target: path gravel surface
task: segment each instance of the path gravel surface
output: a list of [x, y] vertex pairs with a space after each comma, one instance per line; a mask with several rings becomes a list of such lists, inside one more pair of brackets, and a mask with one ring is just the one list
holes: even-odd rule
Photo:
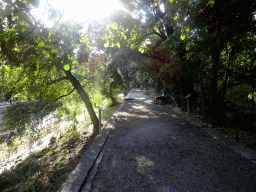
[[126, 100], [123, 109], [119, 114], [115, 126], [103, 148], [100, 162], [90, 182], [92, 186], [83, 191], [102, 192], [132, 192], [148, 192], [152, 191], [156, 192], [201, 191], [256, 191], [256, 165], [235, 151], [231, 149], [221, 141], [212, 137], [209, 133], [195, 125], [191, 124], [167, 105], [153, 104], [152, 97], [144, 95], [143, 91], [138, 90], [134, 90], [128, 95], [130, 99]]

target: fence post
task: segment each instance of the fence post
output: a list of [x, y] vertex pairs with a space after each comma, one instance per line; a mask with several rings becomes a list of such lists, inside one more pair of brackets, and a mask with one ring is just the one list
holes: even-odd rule
[[101, 111], [105, 110], [101, 107], [99, 106], [97, 106], [99, 115], [99, 131], [101, 128]]
[[185, 99], [187, 99], [187, 112], [190, 113], [189, 104], [189, 97], [193, 94], [190, 94], [186, 96]]
[[187, 99], [187, 111], [189, 114], [189, 99]]

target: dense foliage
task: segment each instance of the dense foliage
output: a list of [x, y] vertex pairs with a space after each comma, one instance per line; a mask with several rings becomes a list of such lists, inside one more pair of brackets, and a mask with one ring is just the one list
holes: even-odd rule
[[[138, 69], [142, 66], [155, 78], [151, 85], [156, 87], [159, 93], [162, 88], [167, 90], [173, 103], [185, 108], [186, 103], [185, 96], [191, 93], [190, 101], [191, 111], [198, 113], [207, 117], [208, 122], [218, 125], [225, 124], [231, 115], [234, 119], [234, 125], [251, 128], [254, 124], [255, 114], [255, 86], [256, 52], [255, 48], [256, 32], [256, 19], [255, 15], [256, 7], [256, 3], [252, 1], [247, 1], [235, 0], [230, 1], [216, 0], [195, 1], [185, 0], [180, 1], [176, 0], [159, 0], [145, 1], [139, 0], [131, 1], [123, 0], [121, 1], [128, 11], [126, 12], [116, 12], [113, 16], [104, 32], [107, 46], [116, 47], [120, 50], [130, 49], [130, 51], [125, 51], [124, 57], [129, 58], [129, 63], [137, 63]], [[150, 82], [144, 80], [139, 83], [147, 87], [148, 85], [142, 82]], [[152, 78], [142, 75], [149, 80]], [[246, 5], [241, 8], [241, 4]]]
[[190, 98], [190, 111], [198, 113], [206, 117], [209, 122], [221, 125], [227, 122], [227, 118], [232, 116], [234, 124], [249, 128], [253, 126], [256, 113], [255, 104], [255, 86], [256, 58], [255, 49], [256, 33], [255, 2], [248, 0], [244, 1], [238, 0], [227, 1], [223, 0], [133, 0], [119, 0], [127, 11], [115, 11], [108, 21], [89, 23], [86, 33], [83, 33], [84, 25], [75, 22], [61, 21], [61, 14], [56, 10], [48, 9], [49, 19], [55, 22], [52, 28], [46, 27], [44, 23], [33, 16], [30, 10], [38, 6], [38, 1], [31, 0], [9, 1], [5, 0], [1, 2], [0, 35], [0, 74], [0, 92], [11, 93], [22, 101], [29, 100], [59, 101], [69, 95], [78, 102], [83, 102], [88, 110], [96, 131], [98, 120], [93, 108], [110, 98], [114, 104], [116, 93], [127, 92], [130, 87], [156, 88], [157, 92], [166, 89], [172, 103], [184, 108], [186, 104], [185, 96], [192, 94]]
[[[62, 21], [60, 12], [50, 8], [48, 10], [48, 18], [54, 22], [53, 27], [49, 28], [40, 20], [30, 12], [39, 5], [39, 1], [28, 0], [14, 1], [5, 0], [0, 2], [0, 83], [0, 92], [5, 94], [9, 93], [23, 103], [17, 103], [13, 105], [11, 111], [17, 104], [16, 112], [7, 111], [3, 125], [3, 131], [17, 130], [11, 134], [13, 138], [22, 135], [27, 129], [31, 128], [28, 121], [32, 121], [31, 116], [37, 116], [34, 110], [25, 110], [39, 101], [50, 104], [54, 107], [57, 101], [64, 102], [65, 97], [72, 95], [72, 102], [83, 102], [89, 114], [91, 120], [94, 126], [94, 133], [98, 132], [98, 119], [93, 108], [104, 103], [109, 103], [107, 100], [116, 96], [123, 89], [113, 90], [113, 86], [119, 79], [105, 73], [107, 69], [106, 56], [104, 52], [104, 46], [101, 46], [102, 42], [96, 35], [98, 29], [94, 26], [86, 32], [87, 36], [83, 33], [84, 25], [73, 21]], [[105, 82], [112, 78], [111, 89], [104, 92]], [[122, 87], [122, 81], [117, 84]], [[9, 122], [12, 118], [16, 121]], [[27, 107], [21, 107], [27, 104]], [[36, 110], [42, 110], [40, 107]], [[15, 119], [16, 115], [20, 116]]]

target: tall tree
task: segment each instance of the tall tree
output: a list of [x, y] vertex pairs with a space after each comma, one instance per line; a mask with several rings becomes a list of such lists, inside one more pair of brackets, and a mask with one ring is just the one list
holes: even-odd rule
[[[105, 31], [105, 39], [108, 40], [108, 45], [117, 47], [126, 46], [133, 50], [132, 54], [136, 54], [144, 57], [148, 62], [152, 72], [162, 81], [167, 81], [166, 83], [176, 84], [182, 91], [184, 95], [194, 92], [193, 81], [189, 72], [190, 71], [189, 66], [186, 65], [186, 42], [183, 42], [189, 30], [188, 24], [184, 21], [187, 12], [190, 10], [189, 6], [192, 5], [192, 1], [139, 1], [141, 0], [133, 1], [128, 1], [122, 0], [123, 4], [130, 12], [128, 13], [122, 12], [113, 17], [112, 22]], [[181, 5], [183, 9], [180, 8]]]
[[[218, 79], [218, 75], [220, 64], [220, 58], [221, 52], [225, 47], [226, 44], [232, 40], [235, 36], [246, 33], [251, 32], [255, 30], [253, 16], [254, 12], [256, 9], [256, 3], [251, 1], [229, 1], [218, 0], [214, 1], [209, 1], [208, 5], [201, 8], [198, 13], [194, 18], [198, 25], [196, 26], [205, 32], [205, 40], [207, 38], [209, 51], [212, 58], [213, 64], [212, 78], [211, 82], [212, 94], [212, 103], [215, 104], [218, 102], [218, 90], [217, 85]], [[241, 7], [241, 3], [247, 6]]]
[[12, 68], [21, 67], [23, 68], [23, 78], [25, 77], [35, 82], [40, 81], [40, 74], [44, 74], [43, 77], [47, 82], [40, 84], [44, 86], [49, 86], [62, 81], [67, 83], [67, 80], [79, 94], [87, 109], [94, 126], [94, 134], [98, 131], [99, 122], [88, 96], [81, 84], [74, 74], [76, 67], [74, 64], [75, 60], [75, 50], [78, 44], [87, 42], [81, 32], [83, 25], [69, 22], [63, 23], [57, 22], [52, 29], [47, 28], [30, 14], [30, 10], [37, 5], [37, 1], [15, 1], [13, 4], [12, 1], [5, 1], [1, 10], [5, 14], [2, 14], [0, 26], [1, 49], [0, 54], [1, 65], [3, 65], [7, 71], [12, 70]]

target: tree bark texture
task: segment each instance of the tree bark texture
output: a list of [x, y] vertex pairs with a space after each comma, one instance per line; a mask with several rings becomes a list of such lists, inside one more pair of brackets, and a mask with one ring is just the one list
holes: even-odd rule
[[87, 109], [89, 114], [94, 127], [93, 130], [93, 134], [98, 133], [99, 121], [96, 115], [89, 98], [87, 94], [78, 80], [72, 75], [70, 71], [63, 70], [65, 74], [66, 75], [68, 80], [72, 83], [73, 86], [77, 91], [85, 105]]

